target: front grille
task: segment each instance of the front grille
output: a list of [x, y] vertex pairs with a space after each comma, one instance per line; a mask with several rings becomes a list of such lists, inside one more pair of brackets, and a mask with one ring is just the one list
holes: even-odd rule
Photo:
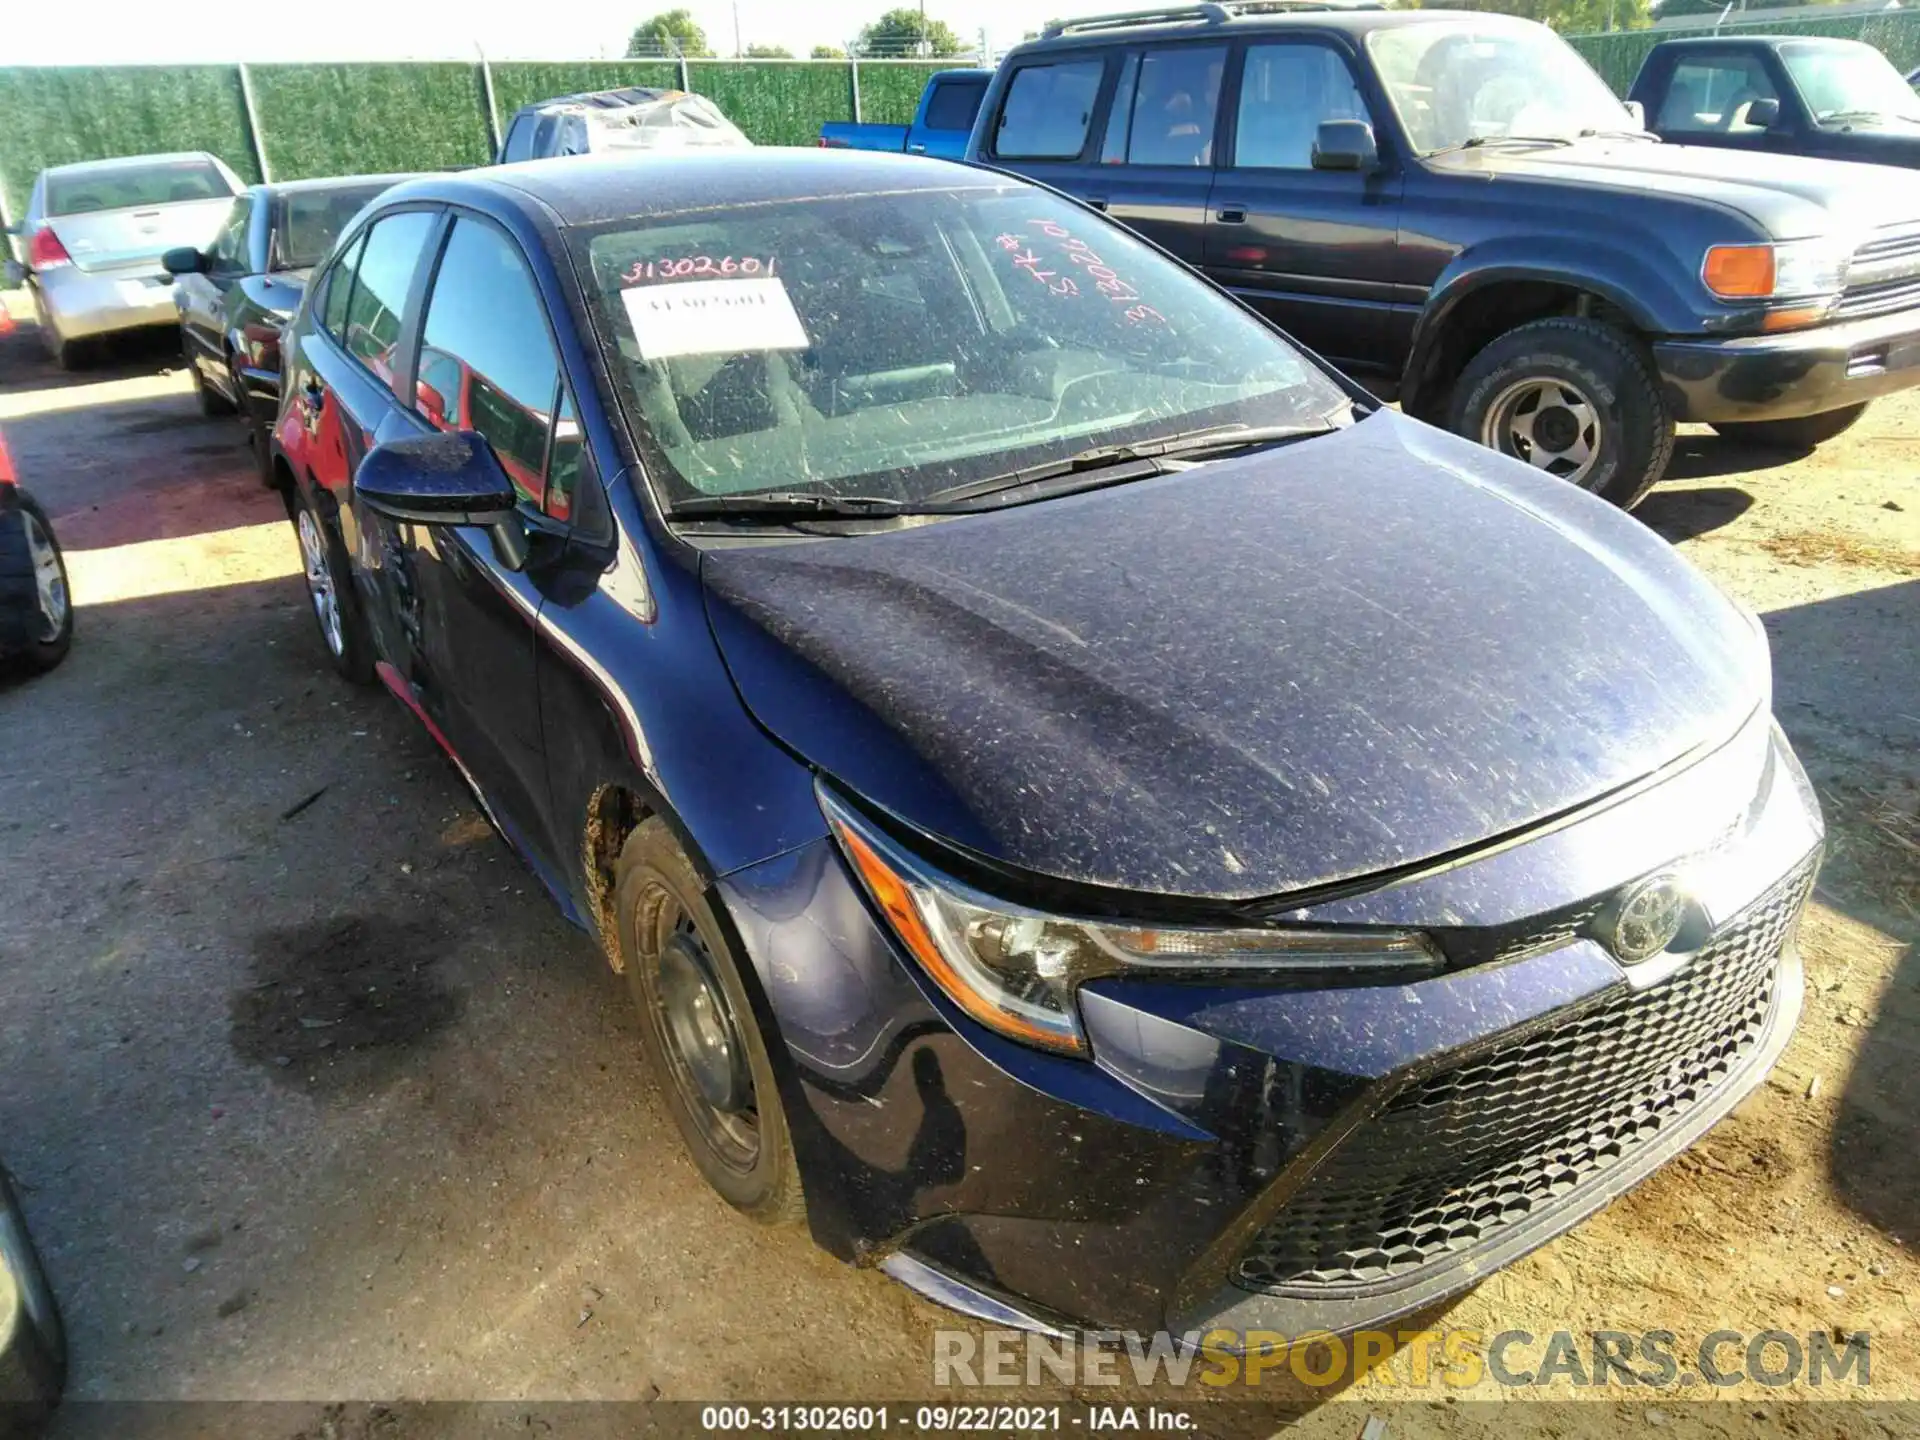
[[1721, 930], [1683, 970], [1646, 991], [1631, 992], [1405, 1087], [1375, 1116], [1332, 1150], [1236, 1263], [1231, 1279], [1242, 1288], [1270, 1293], [1315, 1295], [1403, 1280], [1478, 1245], [1618, 1163], [1707, 1097], [1758, 1044], [1773, 1003], [1776, 962], [1810, 884], [1816, 861], [1809, 859]]
[[1889, 227], [1856, 248], [1850, 260], [1844, 292], [1834, 312], [1837, 317], [1850, 319], [1894, 312], [1920, 304], [1920, 227]]

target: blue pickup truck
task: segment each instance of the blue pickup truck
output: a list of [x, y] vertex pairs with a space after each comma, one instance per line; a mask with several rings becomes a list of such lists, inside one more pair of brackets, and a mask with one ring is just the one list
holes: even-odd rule
[[908, 126], [843, 122], [823, 123], [818, 143], [821, 147], [901, 152], [958, 160], [964, 157], [974, 120], [993, 72], [985, 69], [952, 69], [933, 73], [924, 88], [913, 122]]

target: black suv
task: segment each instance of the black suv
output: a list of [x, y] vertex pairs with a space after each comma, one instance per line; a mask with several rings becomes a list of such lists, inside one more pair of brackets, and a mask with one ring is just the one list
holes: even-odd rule
[[1676, 421], [1700, 421], [1756, 442], [1806, 449], [1849, 427], [1871, 399], [1920, 381], [1920, 178], [1882, 168], [1661, 144], [1564, 41], [1534, 22], [1480, 13], [1332, 9], [1270, 14], [1205, 5], [1057, 24], [1007, 56], [994, 77], [969, 145], [969, 159], [1046, 181], [1125, 222], [1408, 410], [1631, 507], [1663, 473]]

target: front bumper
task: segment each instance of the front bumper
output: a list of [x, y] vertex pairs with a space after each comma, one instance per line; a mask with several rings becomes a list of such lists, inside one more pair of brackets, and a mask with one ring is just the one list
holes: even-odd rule
[[1654, 342], [1653, 351], [1665, 394], [1676, 420], [1708, 423], [1761, 421], [1805, 417], [1857, 404], [1920, 384], [1920, 311], [1907, 311], [1774, 334], [1721, 339], [1671, 339]]
[[34, 274], [43, 312], [61, 341], [79, 340], [150, 327], [172, 327], [178, 324], [178, 312], [170, 285], [171, 278], [157, 265], [90, 273], [70, 264]]
[[[1328, 918], [1401, 927], [1425, 910], [1450, 956], [1485, 954], [1416, 984], [1338, 989], [1108, 980], [1080, 991], [1096, 1063], [1043, 1054], [1000, 1039], [958, 1013], [886, 937], [828, 841], [725, 877], [719, 888], [760, 979], [790, 1060], [783, 1083], [816, 1239], [841, 1255], [872, 1261], [942, 1302], [1007, 1323], [1123, 1330], [1354, 1331], [1427, 1306], [1539, 1246], [1644, 1177], [1728, 1111], [1760, 1081], [1791, 1035], [1801, 990], [1792, 932], [1819, 859], [1818, 808], [1793, 756], [1763, 717], [1718, 752], [1656, 786], [1534, 840], [1384, 892], [1327, 902]], [[1686, 855], [1708, 938], [1694, 950], [1625, 969], [1583, 932], [1599, 898]]]

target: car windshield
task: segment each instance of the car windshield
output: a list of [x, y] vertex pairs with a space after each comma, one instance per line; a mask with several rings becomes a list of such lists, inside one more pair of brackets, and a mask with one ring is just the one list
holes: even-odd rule
[[317, 264], [328, 254], [339, 233], [364, 205], [388, 188], [391, 180], [372, 183], [293, 192], [282, 196], [274, 221], [275, 228], [272, 267], [277, 270], [305, 269]]
[[1553, 32], [1538, 24], [1475, 18], [1378, 28], [1367, 35], [1367, 47], [1414, 150], [1421, 154], [1507, 138], [1572, 140], [1582, 135], [1638, 129], [1621, 102], [1584, 60]]
[[1346, 412], [1346, 393], [1277, 335], [1188, 272], [1081, 208], [1025, 185], [808, 198], [629, 220], [576, 233], [601, 331], [611, 341], [617, 382], [663, 502], [767, 492], [878, 496], [905, 503], [1110, 444], [1133, 444], [1207, 427], [1321, 426]]
[[150, 207], [176, 202], [190, 202], [231, 196], [234, 192], [218, 168], [207, 159], [189, 159], [132, 163], [122, 166], [101, 166], [68, 173], [49, 172], [46, 184], [46, 213], [50, 216], [68, 216], [121, 208]]
[[1819, 123], [1894, 124], [1905, 126], [1920, 124], [1920, 99], [1882, 52], [1864, 43], [1845, 41], [1805, 41], [1781, 45], [1781, 56], [1795, 86], [1814, 119]]

